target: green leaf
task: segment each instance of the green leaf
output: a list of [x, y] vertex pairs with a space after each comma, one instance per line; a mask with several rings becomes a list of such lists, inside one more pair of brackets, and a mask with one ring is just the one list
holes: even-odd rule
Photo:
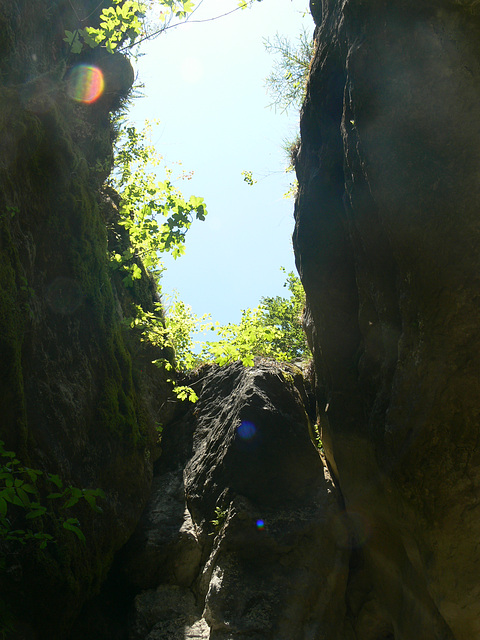
[[111, 18], [115, 19], [116, 17], [116, 12], [115, 8], [111, 7], [103, 8], [100, 18], [104, 20], [107, 20]]
[[96, 47], [104, 41], [106, 37], [105, 32], [99, 29], [95, 29], [88, 27], [84, 30], [83, 38], [86, 44], [92, 49]]
[[113, 54], [116, 47], [117, 47], [117, 43], [116, 43], [111, 40], [109, 40], [106, 45], [106, 48], [109, 53]]
[[30, 500], [27, 493], [24, 491], [22, 487], [17, 487], [17, 494], [19, 499], [20, 499], [22, 506], [29, 507], [30, 505]]
[[63, 41], [70, 45], [72, 45], [74, 41], [78, 38], [78, 31], [73, 32], [68, 30], [65, 30], [64, 35], [65, 33], [65, 38], [64, 36]]
[[178, 386], [174, 385], [174, 391], [178, 399], [182, 401], [188, 400], [193, 403], [194, 403], [198, 400], [198, 396], [192, 388], [187, 386]]
[[132, 280], [139, 279], [141, 279], [142, 275], [142, 271], [141, 270], [136, 263], [132, 267], [132, 275], [131, 273]]
[[59, 488], [61, 488], [63, 487], [63, 483], [59, 476], [58, 475], [50, 474], [48, 476], [48, 480], [54, 484]]
[[41, 516], [45, 514], [46, 510], [46, 508], [44, 507], [40, 507], [36, 509], [27, 513], [26, 518], [29, 519], [33, 519]]
[[80, 496], [81, 498], [81, 494], [79, 495], [75, 492], [74, 494], [72, 490], [72, 494], [70, 497], [65, 503], [62, 508], [70, 508], [76, 504], [78, 503]]
[[252, 354], [246, 354], [242, 359], [242, 364], [246, 367], [253, 366], [254, 364], [254, 358]]
[[79, 520], [74, 518], [70, 518], [63, 522], [63, 528], [74, 533], [77, 537], [79, 539], [83, 542], [87, 541], [86, 540], [85, 536], [79, 527]]
[[90, 493], [85, 493], [84, 497], [87, 502], [93, 510], [101, 514], [102, 510], [96, 503], [96, 497]]
[[28, 484], [24, 483], [22, 488], [25, 491], [32, 494], [37, 494], [38, 492], [37, 488], [35, 486]]
[[30, 478], [30, 479], [34, 484], [36, 481], [38, 476], [42, 475], [42, 472], [40, 471], [28, 468], [25, 469], [25, 470]]
[[83, 44], [80, 39], [78, 30], [74, 32], [65, 31], [65, 36], [64, 41], [70, 45], [70, 52], [73, 54], [79, 54], [83, 48]]
[[20, 498], [14, 493], [10, 493], [9, 495], [4, 495], [5, 500], [17, 506], [24, 507], [24, 504]]

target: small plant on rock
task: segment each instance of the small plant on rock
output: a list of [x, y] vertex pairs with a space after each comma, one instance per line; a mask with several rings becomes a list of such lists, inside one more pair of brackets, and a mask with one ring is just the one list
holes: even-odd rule
[[[67, 517], [67, 511], [83, 499], [87, 502], [94, 511], [101, 512], [101, 508], [97, 504], [97, 498], [106, 498], [102, 489], [81, 489], [71, 486], [64, 487], [63, 481], [56, 474], [46, 474], [39, 470], [22, 465], [14, 452], [5, 449], [4, 442], [0, 440], [0, 540], [25, 544], [31, 541], [38, 543], [40, 548], [45, 548], [49, 542], [54, 542], [53, 536], [43, 530], [42, 516], [52, 514], [53, 503], [57, 503], [61, 513], [66, 513], [59, 518], [63, 528], [75, 534], [78, 539], [85, 543], [85, 536], [81, 529], [79, 520], [74, 517]], [[41, 478], [48, 489], [46, 499], [42, 499], [38, 484]]]
[[225, 521], [228, 513], [228, 509], [224, 510], [217, 506], [215, 509], [215, 518], [211, 520], [211, 523], [216, 530], [209, 535], [213, 535], [219, 532]]

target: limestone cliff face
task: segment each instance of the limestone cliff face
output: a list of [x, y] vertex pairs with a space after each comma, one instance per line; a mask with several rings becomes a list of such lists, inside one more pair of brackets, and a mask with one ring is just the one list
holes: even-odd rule
[[[95, 57], [95, 65], [103, 71], [106, 90], [92, 105], [76, 101], [68, 88], [68, 71], [83, 59], [71, 57], [63, 40], [65, 29], [76, 29], [79, 20], [108, 5], [95, 0], [19, 2], [0, 1], [0, 324], [0, 437], [27, 467], [58, 475], [66, 486], [105, 490], [102, 518], [80, 503], [68, 516], [78, 518], [87, 541], [85, 545], [61, 526], [63, 514], [42, 521], [41, 528], [58, 539], [43, 551], [31, 542], [19, 548], [2, 538], [0, 548], [6, 564], [0, 567], [1, 627], [4, 631], [3, 609], [18, 622], [26, 637], [63, 638], [86, 597], [95, 592], [106, 575], [115, 551], [126, 541], [136, 525], [150, 488], [156, 439], [153, 421], [165, 419], [155, 411], [165, 400], [166, 386], [155, 372], [132, 361], [130, 345], [120, 325], [126, 296], [151, 308], [154, 291], [145, 276], [143, 289], [127, 293], [111, 276], [107, 262], [107, 224], [115, 225], [115, 200], [99, 190], [111, 166], [113, 132], [109, 112], [118, 106], [134, 78], [130, 63], [120, 56]], [[28, 526], [17, 507], [10, 505], [11, 529], [23, 529]], [[151, 401], [150, 385], [157, 385], [155, 402]], [[148, 371], [151, 381], [147, 384], [140, 370]]]
[[480, 268], [480, 228], [478, 223], [480, 132], [480, 24], [474, 2], [374, 2], [326, 0], [314, 3], [317, 47], [301, 117], [301, 142], [296, 167], [299, 182], [294, 239], [296, 258], [308, 299], [307, 323], [317, 370], [317, 401], [326, 455], [356, 526], [366, 569], [373, 581], [372, 598], [383, 612], [395, 640], [418, 638], [468, 639], [480, 636], [479, 484], [480, 480], [479, 436]]

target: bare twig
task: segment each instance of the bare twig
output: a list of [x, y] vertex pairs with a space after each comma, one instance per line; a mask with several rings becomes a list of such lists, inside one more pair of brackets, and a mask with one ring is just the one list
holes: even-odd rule
[[[196, 20], [191, 20], [188, 18], [184, 21], [171, 25], [167, 25], [152, 33], [147, 35], [131, 44], [117, 50], [120, 52], [130, 49], [144, 41], [149, 40], [159, 35], [167, 30], [181, 26], [187, 23], [189, 24], [211, 22], [228, 16], [244, 8], [239, 6], [230, 11], [215, 17]], [[247, 5], [247, 7], [252, 5], [256, 0], [250, 0]], [[189, 17], [196, 11], [203, 2], [202, 0]]]

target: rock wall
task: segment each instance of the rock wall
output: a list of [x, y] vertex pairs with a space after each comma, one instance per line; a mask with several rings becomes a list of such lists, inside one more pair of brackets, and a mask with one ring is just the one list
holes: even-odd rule
[[317, 44], [301, 118], [301, 144], [295, 164], [299, 183], [294, 241], [297, 263], [307, 295], [306, 324], [313, 350], [317, 375], [316, 393], [323, 441], [328, 460], [356, 528], [365, 570], [372, 580], [374, 599], [396, 640], [418, 638], [466, 640], [480, 635], [480, 556], [477, 549], [480, 466], [478, 441], [480, 406], [479, 380], [480, 312], [478, 304], [480, 227], [478, 223], [480, 131], [480, 21], [475, 2], [325, 0], [313, 3]]
[[[95, 514], [85, 502], [68, 511], [68, 517], [78, 518], [87, 543], [83, 543], [61, 526], [66, 515], [58, 510], [40, 521], [25, 521], [18, 506], [9, 504], [10, 530], [32, 527], [58, 539], [42, 550], [32, 541], [22, 546], [1, 536], [0, 551], [5, 560], [0, 567], [0, 629], [14, 625], [20, 638], [63, 638], [85, 599], [97, 591], [106, 575], [116, 550], [126, 542], [136, 525], [150, 489], [153, 459], [159, 454], [154, 422], [166, 420], [166, 413], [158, 410], [168, 397], [167, 386], [133, 338], [127, 338], [120, 322], [132, 300], [151, 310], [155, 292], [145, 273], [137, 289], [128, 292], [112, 274], [107, 263], [107, 224], [112, 240], [117, 237], [115, 196], [99, 189], [111, 169], [113, 130], [109, 113], [120, 106], [134, 78], [130, 63], [120, 55], [106, 57], [93, 52], [85, 56], [71, 56], [63, 39], [65, 29], [74, 30], [85, 16], [93, 16], [110, 3], [94, 0], [58, 1], [2, 0], [0, 6], [0, 254], [0, 436], [7, 450], [14, 450], [24, 466], [58, 475], [66, 486], [104, 490], [107, 498], [99, 502], [104, 514]], [[92, 104], [76, 101], [69, 87], [69, 72], [80, 62], [96, 65], [103, 73], [105, 85], [102, 96]], [[41, 487], [44, 504], [52, 488]], [[156, 386], [156, 398], [152, 398], [151, 387]]]

